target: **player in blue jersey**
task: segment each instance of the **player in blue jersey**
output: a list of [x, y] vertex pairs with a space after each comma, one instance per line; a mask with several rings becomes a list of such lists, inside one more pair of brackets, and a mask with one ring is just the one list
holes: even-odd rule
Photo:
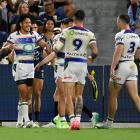
[[7, 55], [13, 50], [14, 50], [16, 55], [15, 58], [14, 62], [13, 67], [15, 74], [14, 78], [18, 88], [19, 94], [18, 114], [17, 125], [17, 127], [22, 127], [23, 125], [23, 120], [25, 121], [24, 126], [25, 127], [32, 127], [32, 122], [30, 122], [28, 114], [28, 92], [29, 94], [28, 88], [32, 86], [33, 82], [34, 74], [34, 50], [36, 46], [37, 45], [38, 45], [42, 48], [44, 48], [46, 47], [47, 52], [50, 53], [50, 49], [47, 44], [38, 33], [34, 32], [31, 31], [31, 20], [30, 16], [25, 14], [25, 15], [20, 16], [19, 20], [17, 24], [17, 28], [16, 32], [10, 34], [7, 40], [7, 41], [3, 47], [0, 51], [0, 60]]

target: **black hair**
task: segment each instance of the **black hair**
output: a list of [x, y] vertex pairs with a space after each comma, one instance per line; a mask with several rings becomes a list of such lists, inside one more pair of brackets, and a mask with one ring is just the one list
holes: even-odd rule
[[54, 19], [53, 18], [49, 18], [44, 22], [42, 32], [45, 33], [46, 31], [46, 24], [49, 20], [53, 21], [54, 25], [55, 28], [55, 24], [56, 24]]
[[51, 1], [54, 3], [54, 0], [44, 0], [44, 2]]
[[63, 24], [70, 24], [68, 23], [73, 22], [73, 19], [71, 18], [65, 18], [60, 22]]
[[38, 5], [34, 5], [36, 4], [32, 5], [29, 7], [31, 13], [36, 12], [34, 13], [39, 13], [39, 9]]
[[129, 24], [130, 20], [129, 16], [125, 14], [121, 14], [121, 16], [120, 14], [118, 18], [123, 22], [127, 24]]
[[85, 18], [85, 14], [84, 10], [77, 10], [74, 14], [74, 16], [76, 20], [83, 21]]
[[16, 29], [18, 32], [21, 28], [20, 23], [22, 22], [27, 18], [29, 18], [32, 22], [31, 17], [29, 14], [22, 14], [21, 17], [20, 15], [16, 25]]

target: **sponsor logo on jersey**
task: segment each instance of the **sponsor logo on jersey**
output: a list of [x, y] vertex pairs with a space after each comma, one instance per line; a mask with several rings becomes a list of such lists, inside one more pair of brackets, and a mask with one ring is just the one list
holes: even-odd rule
[[77, 56], [87, 57], [87, 54], [85, 52], [84, 54], [82, 53], [78, 54], [80, 53], [72, 52], [74, 53], [67, 52], [66, 55]]

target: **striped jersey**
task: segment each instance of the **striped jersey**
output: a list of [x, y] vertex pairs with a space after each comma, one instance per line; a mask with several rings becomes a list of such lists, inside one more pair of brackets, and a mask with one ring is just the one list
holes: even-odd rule
[[16, 32], [10, 34], [7, 40], [7, 42], [12, 43], [16, 45], [16, 47], [14, 48], [16, 55], [15, 61], [24, 60], [34, 60], [34, 51], [37, 45], [37, 42], [41, 40], [42, 38], [37, 32], [33, 32], [25, 35], [21, 33], [16, 31]]

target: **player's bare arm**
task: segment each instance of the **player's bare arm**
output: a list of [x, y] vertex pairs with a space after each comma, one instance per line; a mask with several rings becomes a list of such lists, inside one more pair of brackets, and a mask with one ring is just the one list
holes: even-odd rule
[[122, 44], [118, 44], [115, 49], [113, 56], [111, 67], [111, 71], [110, 75], [113, 80], [119, 79], [117, 78], [119, 77], [116, 77], [115, 73], [115, 69], [117, 65], [119, 62], [121, 56], [124, 49], [124, 45]]
[[56, 57], [57, 52], [59, 52], [63, 46], [63, 42], [61, 41], [57, 41], [57, 42], [54, 46], [54, 51], [49, 55], [45, 58], [39, 63], [36, 65], [35, 70], [39, 70], [41, 66], [44, 66], [42, 65], [46, 64]]
[[44, 49], [45, 48], [47, 54], [50, 54], [51, 53], [51, 49], [48, 44], [49, 43], [45, 42], [42, 38], [38, 43], [39, 46]]
[[89, 44], [90, 49], [91, 47], [92, 52], [91, 57], [93, 61], [97, 56], [98, 54], [98, 50], [96, 41], [95, 41]]
[[53, 50], [53, 52], [51, 54], [46, 57], [39, 63], [35, 66], [35, 70], [37, 70], [37, 72], [40, 68], [42, 66], [48, 63], [54, 58], [55, 58], [56, 54]]
[[90, 74], [89, 73], [87, 69], [87, 76], [90, 81], [94, 80], [94, 76]]
[[6, 56], [11, 53], [11, 51], [15, 48], [15, 44], [7, 42], [6, 42], [2, 48], [1, 50], [0, 48], [0, 62], [1, 60], [1, 59], [5, 57]]
[[135, 53], [135, 60], [140, 61], [140, 47], [138, 47]]

